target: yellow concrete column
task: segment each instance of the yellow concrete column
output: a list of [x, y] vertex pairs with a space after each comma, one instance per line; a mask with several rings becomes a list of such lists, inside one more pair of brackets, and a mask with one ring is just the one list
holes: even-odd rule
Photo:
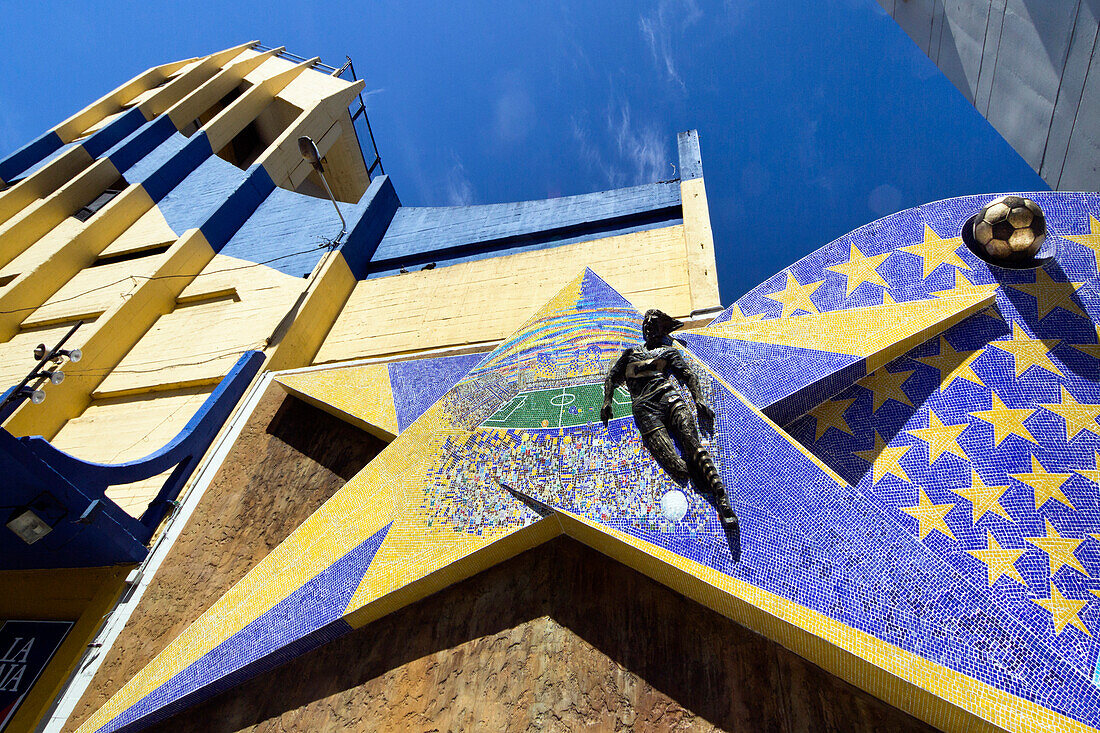
[[197, 118], [215, 103], [240, 84], [243, 79], [256, 68], [283, 49], [280, 47], [245, 58], [230, 64], [171, 107], [166, 112], [177, 129], [181, 129]]
[[62, 384], [48, 387], [46, 402], [38, 406], [26, 401], [4, 425], [14, 435], [40, 434], [51, 440], [67, 421], [82, 414], [90, 403], [93, 391], [121, 361], [161, 315], [171, 312], [180, 293], [214, 256], [214, 251], [198, 229], [191, 229], [184, 233], [164, 255], [152, 276], [140, 282], [130, 295], [95, 321], [86, 333], [79, 330], [72, 340], [83, 352], [83, 359], [77, 364], [70, 364], [65, 367], [66, 379]]
[[58, 156], [48, 164], [18, 182], [10, 188], [0, 193], [0, 224], [3, 224], [32, 203], [52, 193], [90, 165], [94, 161], [83, 147], [75, 146]]
[[147, 120], [152, 120], [170, 108], [221, 70], [222, 65], [258, 43], [253, 41], [211, 55], [199, 61], [191, 68], [183, 72], [159, 89], [140, 104], [139, 108]]
[[342, 255], [336, 251], [328, 252], [318, 265], [315, 278], [280, 324], [267, 348], [269, 356], [265, 369], [280, 370], [311, 364], [356, 284], [356, 280]]
[[5, 265], [27, 249], [64, 219], [92, 201], [121, 175], [109, 159], [101, 159], [96, 161], [71, 181], [46, 198], [33, 203], [0, 227], [0, 266]]
[[0, 289], [0, 342], [8, 342], [19, 330], [20, 324], [76, 274], [93, 263], [100, 253], [154, 205], [152, 200], [141, 186], [131, 185], [93, 217], [70, 241], [63, 245], [47, 259], [29, 271], [22, 273], [5, 288]]
[[265, 79], [249, 89], [218, 114], [203, 128], [210, 142], [212, 150], [217, 151], [230, 142], [234, 137], [260, 114], [281, 90], [295, 78], [319, 61], [315, 58], [295, 66]]

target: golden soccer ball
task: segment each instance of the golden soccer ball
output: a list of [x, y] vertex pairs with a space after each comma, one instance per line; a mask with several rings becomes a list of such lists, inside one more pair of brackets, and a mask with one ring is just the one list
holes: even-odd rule
[[1017, 262], [1035, 258], [1047, 234], [1045, 217], [1041, 209], [1034, 201], [1022, 197], [1009, 195], [995, 200], [986, 205], [973, 220], [973, 239], [991, 261]]

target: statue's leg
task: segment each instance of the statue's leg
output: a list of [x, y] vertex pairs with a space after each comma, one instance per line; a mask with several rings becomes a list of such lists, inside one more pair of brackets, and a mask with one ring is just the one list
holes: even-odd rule
[[677, 400], [670, 412], [670, 425], [672, 433], [679, 442], [688, 461], [692, 474], [701, 490], [713, 496], [718, 511], [724, 525], [729, 526], [737, 523], [736, 514], [729, 502], [727, 493], [711, 454], [703, 444], [692, 412], [682, 400]]
[[661, 425], [643, 434], [642, 440], [648, 451], [661, 467], [677, 482], [682, 484], [687, 482], [689, 478], [688, 466], [676, 450], [674, 443], [667, 428]]

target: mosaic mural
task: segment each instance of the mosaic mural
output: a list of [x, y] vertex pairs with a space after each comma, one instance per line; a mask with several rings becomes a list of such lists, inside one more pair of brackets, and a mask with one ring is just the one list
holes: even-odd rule
[[874, 222], [816, 251], [752, 291], [708, 326], [682, 332], [682, 350], [697, 371], [717, 416], [711, 449], [741, 522], [741, 557], [735, 561], [714, 508], [692, 487], [675, 485], [644, 451], [624, 393], [617, 393], [609, 426], [599, 421], [602, 377], [624, 347], [641, 341], [639, 312], [591, 271], [581, 275], [400, 433], [384, 451], [83, 725], [82, 731], [135, 730], [559, 534], [567, 533], [761, 633], [942, 728], [964, 728], [979, 719], [1009, 730], [1089, 730], [1100, 726], [1100, 364], [1098, 280], [1100, 194], [1028, 193], [1045, 210], [1055, 258], [1039, 270], [989, 268], [954, 235], [991, 196], [936, 202]]

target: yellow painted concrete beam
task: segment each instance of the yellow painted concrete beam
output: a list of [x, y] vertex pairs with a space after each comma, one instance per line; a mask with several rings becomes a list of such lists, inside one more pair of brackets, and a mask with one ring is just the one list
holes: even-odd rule
[[[303, 298], [290, 310], [268, 346], [269, 357], [266, 368], [272, 370], [282, 370], [311, 364], [356, 285], [356, 279], [340, 253], [334, 251], [327, 254], [320, 264], [316, 278], [306, 291]], [[279, 329], [284, 329], [280, 335]]]
[[94, 161], [82, 146], [74, 146], [54, 159], [49, 163], [6, 190], [0, 193], [0, 224], [4, 223], [35, 201], [48, 196], [89, 166]]
[[197, 118], [219, 100], [240, 84], [245, 77], [269, 58], [281, 51], [282, 47], [244, 58], [227, 66], [171, 107], [166, 112], [177, 129], [181, 129]]
[[119, 111], [122, 106], [145, 91], [155, 87], [165, 80], [171, 74], [195, 59], [189, 59], [182, 61], [151, 68], [122, 85], [58, 125], [53, 130], [65, 144], [78, 138], [88, 129], [104, 118]]
[[[333, 134], [329, 134], [339, 118], [354, 98], [363, 88], [364, 82], [360, 80], [322, 99], [313, 107], [304, 111], [275, 141], [259, 160], [277, 186], [293, 183], [294, 174], [304, 162], [297, 147], [298, 136], [308, 135], [314, 139], [322, 156], [329, 150], [341, 133], [341, 128], [337, 127]], [[286, 187], [293, 188], [309, 174], [307, 170], [295, 184]]]
[[717, 279], [714, 246], [704, 179], [700, 178], [681, 182], [684, 241], [686, 249], [692, 308], [693, 313], [722, 308]]
[[139, 107], [146, 119], [150, 120], [165, 112], [216, 74], [221, 71], [224, 64], [257, 44], [258, 40], [246, 43], [212, 54], [196, 63], [193, 68], [188, 69], [174, 78], [167, 84], [157, 90], [147, 99], [142, 102]]
[[61, 384], [50, 386], [45, 403], [36, 406], [27, 401], [18, 409], [5, 426], [12, 434], [19, 435], [39, 434], [51, 440], [67, 421], [82, 414], [91, 403], [93, 392], [161, 316], [172, 311], [179, 293], [214, 256], [214, 251], [198, 228], [187, 231], [164, 255], [152, 276], [143, 282], [124, 300], [102, 315], [87, 333], [78, 332], [72, 340], [83, 352], [82, 362], [66, 366], [67, 379]]
[[21, 323], [80, 271], [92, 264], [101, 252], [153, 206], [153, 201], [141, 186], [132, 185], [110, 202], [69, 241], [54, 252], [44, 261], [29, 271], [21, 273], [16, 279], [0, 292], [0, 342], [7, 342], [18, 332]]
[[274, 75], [255, 85], [235, 100], [217, 115], [203, 128], [214, 151], [218, 151], [227, 144], [268, 106], [278, 92], [297, 76], [312, 66], [318, 59], [313, 59]]
[[5, 265], [28, 248], [60, 222], [90, 202], [121, 175], [109, 159], [101, 159], [93, 163], [76, 177], [49, 196], [30, 205], [0, 227], [0, 266]]

